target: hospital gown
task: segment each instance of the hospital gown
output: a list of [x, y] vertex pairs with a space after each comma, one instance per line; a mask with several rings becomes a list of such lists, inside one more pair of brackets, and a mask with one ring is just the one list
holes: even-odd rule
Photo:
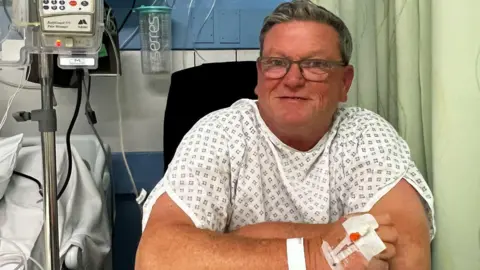
[[347, 214], [369, 211], [375, 203], [402, 179], [408, 181], [420, 195], [430, 222], [430, 231], [432, 239], [435, 231], [432, 194], [424, 179], [412, 160], [406, 143], [388, 122], [376, 114], [365, 109], [351, 107], [338, 109], [332, 126], [328, 133], [309, 151], [298, 151], [281, 142], [268, 128], [260, 115], [255, 100], [241, 99], [230, 107], [213, 112], [201, 119], [184, 137], [164, 177], [151, 193], [144, 207], [144, 228], [153, 206], [160, 195], [166, 192], [172, 199], [191, 219], [196, 227], [219, 232], [233, 231], [243, 226], [265, 222], [286, 222], [320, 224], [332, 223]]

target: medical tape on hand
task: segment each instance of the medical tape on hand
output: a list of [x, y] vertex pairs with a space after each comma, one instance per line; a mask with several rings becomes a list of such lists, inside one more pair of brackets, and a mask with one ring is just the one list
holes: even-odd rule
[[377, 222], [373, 216], [369, 214], [363, 214], [365, 215], [354, 216], [350, 217], [342, 224], [347, 234], [345, 238], [333, 249], [330, 246], [326, 241], [323, 241], [322, 248], [325, 258], [333, 270], [342, 270], [341, 262], [347, 258], [353, 253], [358, 251], [364, 256], [367, 261], [369, 261], [375, 256], [379, 254], [387, 248], [375, 231], [379, 226]]
[[304, 243], [303, 238], [292, 238], [286, 240], [287, 249], [288, 269], [291, 270], [306, 270], [306, 265], [304, 249]]

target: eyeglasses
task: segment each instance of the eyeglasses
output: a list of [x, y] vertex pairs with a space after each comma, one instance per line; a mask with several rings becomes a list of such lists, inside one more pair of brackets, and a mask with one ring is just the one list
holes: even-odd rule
[[288, 73], [293, 63], [298, 65], [303, 76], [306, 80], [318, 82], [323, 81], [327, 78], [328, 74], [335, 68], [344, 67], [347, 65], [345, 63], [338, 61], [332, 61], [317, 59], [307, 59], [296, 61], [291, 60], [287, 58], [273, 57], [259, 57], [257, 61], [259, 62], [261, 69], [262, 73], [268, 78], [273, 79], [281, 79]]

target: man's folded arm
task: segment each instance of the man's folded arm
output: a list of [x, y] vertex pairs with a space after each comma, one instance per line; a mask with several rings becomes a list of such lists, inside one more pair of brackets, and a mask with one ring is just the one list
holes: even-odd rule
[[390, 263], [390, 270], [427, 270], [431, 269], [431, 260], [430, 239], [429, 222], [420, 196], [417, 192], [404, 178], [381, 199], [374, 205], [370, 212], [374, 214], [390, 214], [398, 233], [398, 242], [396, 248], [397, 255]]
[[[256, 239], [244, 237], [233, 234], [225, 234], [196, 228], [191, 220], [173, 201], [165, 192], [158, 200], [153, 208], [147, 225], [140, 242], [136, 260], [136, 270], [167, 269], [242, 269], [273, 269], [277, 270], [288, 269], [286, 246], [286, 241], [278, 239]], [[320, 253], [310, 256], [310, 250], [321, 248], [312, 242], [305, 244], [307, 269], [317, 269], [322, 260]]]
[[[375, 204], [370, 213], [374, 215], [378, 215], [389, 214], [392, 218], [399, 235], [399, 240], [396, 246], [397, 254], [394, 259], [389, 262], [390, 269], [395, 270], [426, 270], [430, 269], [430, 259], [431, 255], [430, 246], [429, 223], [419, 195], [411, 185], [404, 180], [402, 180], [379, 201]], [[233, 232], [233, 234], [256, 239], [283, 239], [303, 237], [306, 238], [322, 237], [326, 235], [331, 225], [331, 224], [320, 225], [312, 224], [304, 224], [268, 222], [246, 226]]]
[[279, 239], [300, 238], [304, 238], [309, 239], [319, 237], [323, 238], [328, 232], [332, 224], [303, 224], [299, 223], [277, 222], [263, 222], [265, 223], [254, 224], [245, 226], [236, 230], [231, 233], [238, 236], [247, 237], [257, 239]]

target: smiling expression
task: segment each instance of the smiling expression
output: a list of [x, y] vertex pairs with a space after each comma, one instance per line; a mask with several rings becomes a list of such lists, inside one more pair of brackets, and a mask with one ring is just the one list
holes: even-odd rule
[[[268, 78], [263, 74], [261, 64], [257, 62], [258, 82], [255, 92], [258, 97], [258, 106], [268, 125], [278, 126], [282, 129], [305, 127], [319, 125], [329, 125], [339, 103], [347, 101], [347, 94], [353, 79], [353, 68], [349, 66], [335, 68], [326, 73], [321, 81], [314, 81], [306, 80], [302, 74], [300, 67], [293, 63], [286, 75], [279, 79]], [[309, 59], [316, 59], [341, 62], [341, 57], [338, 34], [332, 26], [310, 21], [292, 21], [292, 22], [276, 24], [266, 35], [263, 46], [262, 57], [275, 57], [284, 58], [294, 61]]]

